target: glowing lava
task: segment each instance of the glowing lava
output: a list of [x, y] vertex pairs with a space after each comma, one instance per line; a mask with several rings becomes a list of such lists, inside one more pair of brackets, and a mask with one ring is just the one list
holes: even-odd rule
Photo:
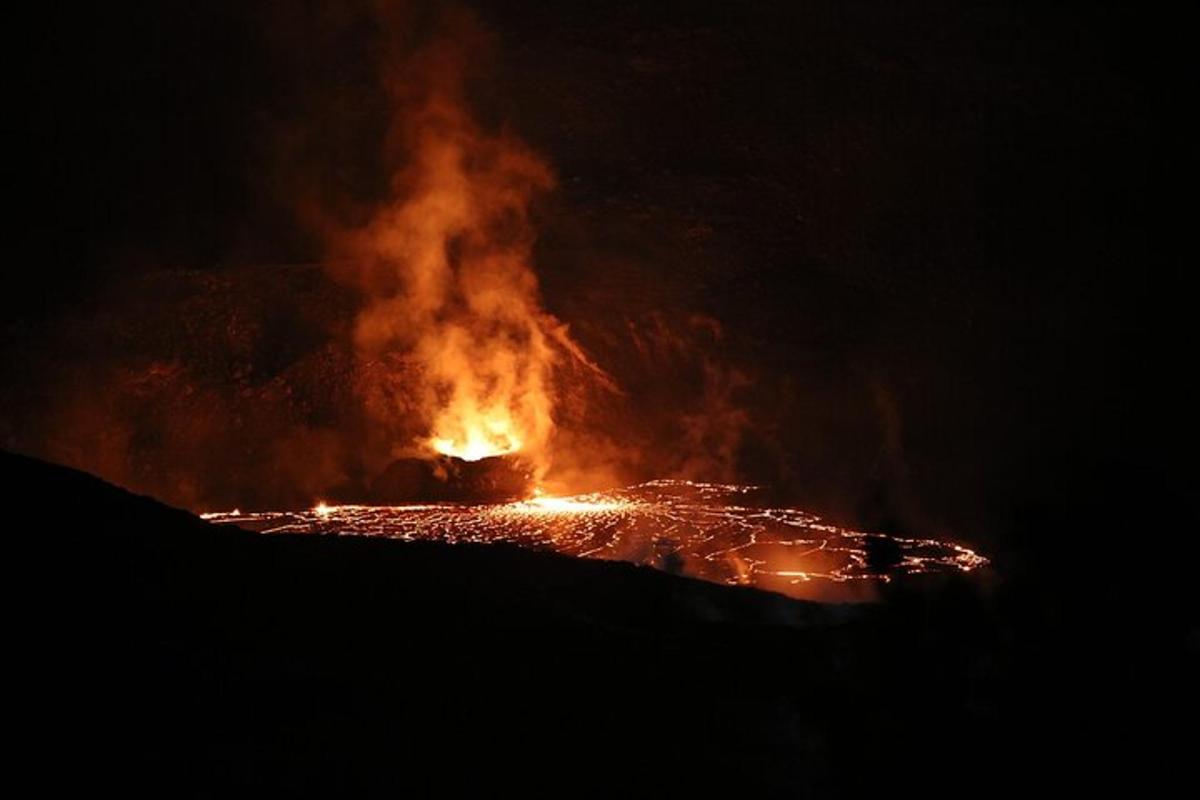
[[501, 507], [505, 512], [531, 514], [593, 514], [603, 512], [623, 511], [632, 509], [634, 504], [625, 500], [614, 499], [610, 500], [588, 499], [584, 497], [557, 497], [541, 496], [525, 501], [510, 504]]
[[522, 441], [515, 431], [515, 425], [510, 417], [501, 410], [489, 415], [469, 415], [466, 421], [455, 421], [450, 436], [435, 436], [430, 439], [430, 445], [437, 453], [458, 458], [467, 461], [477, 461], [490, 457], [512, 454], [520, 450]]
[[864, 596], [863, 589], [903, 574], [968, 572], [987, 564], [987, 559], [960, 545], [931, 539], [891, 537], [837, 527], [806, 511], [753, 504], [754, 487], [661, 480], [613, 491], [567, 497], [540, 497], [512, 503], [484, 505], [429, 504], [398, 506], [320, 506], [304, 512], [222, 513], [204, 515], [209, 521], [234, 524], [264, 533], [305, 533], [373, 536], [454, 543], [507, 543], [581, 557], [628, 561], [720, 583], [749, 585], [797, 596], [850, 599]]

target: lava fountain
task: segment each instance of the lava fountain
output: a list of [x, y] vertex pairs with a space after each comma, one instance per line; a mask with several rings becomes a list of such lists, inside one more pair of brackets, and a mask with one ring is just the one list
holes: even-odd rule
[[[381, 391], [388, 399], [371, 406], [380, 436], [390, 436], [415, 421], [421, 428], [411, 438], [388, 442], [392, 457], [446, 456], [469, 462], [519, 453], [540, 477], [548, 468], [555, 399], [552, 371], [561, 359], [575, 360], [603, 382], [605, 376], [570, 338], [566, 325], [542, 309], [537, 278], [531, 266], [534, 233], [529, 210], [534, 197], [554, 186], [554, 174], [542, 159], [509, 132], [488, 130], [472, 114], [464, 92], [467, 78], [477, 67], [488, 40], [468, 15], [447, 12], [440, 34], [414, 52], [403, 40], [385, 46], [381, 68], [394, 113], [383, 153], [391, 169], [390, 192], [364, 225], [331, 233], [334, 276], [358, 288], [364, 300], [353, 333], [362, 364], [404, 364], [403, 400]], [[385, 26], [388, 35], [403, 37], [404, 26]]]

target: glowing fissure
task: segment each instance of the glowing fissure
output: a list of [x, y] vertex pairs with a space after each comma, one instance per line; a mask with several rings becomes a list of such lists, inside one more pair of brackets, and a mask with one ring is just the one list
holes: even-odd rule
[[[798, 596], [808, 595], [805, 584], [846, 584], [865, 581], [887, 581], [898, 575], [941, 572], [968, 572], [988, 564], [987, 559], [958, 544], [930, 539], [889, 537], [841, 528], [799, 509], [755, 506], [749, 501], [756, 487], [662, 480], [612, 491], [566, 497], [540, 496], [512, 503], [484, 505], [434, 504], [399, 506], [318, 506], [311, 511], [246, 514], [233, 512], [204, 515], [209, 521], [234, 524], [264, 533], [302, 533], [378, 536], [408, 540], [513, 544], [582, 557], [630, 561], [720, 583], [756, 586]], [[896, 550], [884, 565], [871, 557], [872, 545], [886, 541]]]

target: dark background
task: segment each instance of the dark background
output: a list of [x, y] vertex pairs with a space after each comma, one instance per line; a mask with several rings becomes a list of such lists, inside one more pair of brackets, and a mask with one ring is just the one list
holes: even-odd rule
[[[1184, 762], [1196, 667], [1193, 337], [1183, 136], [1168, 112], [1187, 104], [1189, 25], [1149, 8], [1086, 3], [878, 2], [758, 4], [475, 4], [497, 47], [473, 86], [477, 110], [490, 126], [508, 125], [555, 166], [560, 186], [539, 204], [537, 266], [547, 304], [628, 392], [597, 420], [613, 440], [615, 470], [631, 479], [681, 472], [758, 481], [851, 525], [964, 539], [994, 559], [983, 575], [891, 587], [869, 608], [822, 607], [804, 624], [762, 621], [788, 600], [631, 568], [514, 551], [215, 532], [189, 517], [48, 466], [3, 456], [19, 627], [29, 713], [17, 724], [55, 779], [153, 782], [162, 768], [175, 789], [348, 790], [512, 785], [563, 788], [542, 765], [557, 762], [623, 792], [754, 790], [764, 795], [1007, 794], [1034, 786], [1146, 789]], [[376, 83], [376, 23], [353, 3], [154, 3], [51, 10], [6, 25], [4, 185], [8, 196], [0, 367], [0, 443], [186, 506], [309, 503], [365, 440], [343, 351], [356, 300], [323, 277], [324, 246], [296, 210], [315, 198], [344, 214], [384, 193], [378, 145], [389, 111]]]
[[[1114, 495], [1171, 509], [1191, 492], [1184, 456], [1192, 452], [1189, 298], [1171, 228], [1183, 218], [1168, 189], [1180, 148], [1161, 111], [1177, 104], [1184, 79], [1180, 26], [1149, 10], [1066, 3], [915, 3], [609, 4], [589, 10], [567, 3], [476, 3], [497, 44], [471, 88], [485, 124], [513, 129], [556, 168], [560, 186], [539, 204], [537, 265], [547, 305], [629, 392], [625, 406], [603, 422], [636, 458], [617, 458], [619, 475], [632, 479], [679, 473], [762, 482], [851, 524], [952, 535], [996, 548], [1019, 536], [1013, 518]], [[189, 507], [308, 502], [326, 478], [279, 469], [341, 436], [340, 371], [326, 344], [347, 329], [355, 301], [322, 282], [323, 245], [296, 210], [312, 197], [335, 209], [377, 199], [387, 186], [377, 147], [388, 113], [376, 79], [377, 22], [355, 4], [128, 3], [50, 12], [11, 28], [5, 178], [9, 198], [0, 434], [6, 447], [82, 466], [119, 482]]]

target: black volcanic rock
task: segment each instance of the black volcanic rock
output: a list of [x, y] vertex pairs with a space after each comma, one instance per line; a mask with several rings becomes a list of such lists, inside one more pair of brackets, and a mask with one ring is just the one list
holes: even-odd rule
[[864, 539], [867, 564], [873, 569], [883, 571], [897, 566], [903, 560], [903, 550], [895, 540], [886, 536], [869, 536]]
[[[28, 664], [21, 680], [46, 696], [20, 720], [38, 744], [31, 756], [78, 766], [55, 780], [65, 783], [119, 780], [144, 793], [169, 785], [173, 796], [258, 792], [326, 796], [405, 791], [440, 795], [458, 789], [554, 787], [557, 766], [580, 770], [608, 749], [645, 766], [682, 765], [688, 747], [721, 748], [720, 740], [757, 741], [755, 760], [787, 764], [803, 742], [768, 699], [749, 695], [731, 704], [720, 696], [754, 684], [764, 663], [759, 656], [743, 661], [747, 646], [762, 651], [779, 681], [794, 670], [789, 656], [804, 629], [822, 637], [853, 613], [748, 589], [718, 586], [621, 563], [582, 560], [506, 547], [291, 535], [267, 536], [215, 525], [68, 469], [0, 452], [0, 474], [12, 509], [9, 556], [22, 566], [17, 593], [33, 608], [22, 624]], [[756, 719], [757, 733], [738, 720], [736, 735], [705, 719], [711, 713]], [[627, 765], [594, 787], [640, 784]], [[739, 750], [728, 751], [723, 768], [741, 773]], [[442, 770], [445, 758], [459, 759], [461, 769]], [[125, 760], [132, 751], [140, 761], [132, 775]]]
[[369, 502], [383, 505], [419, 501], [445, 501], [478, 503], [499, 502], [528, 497], [533, 488], [532, 467], [518, 457], [500, 456], [471, 461], [445, 456], [429, 459], [405, 458], [394, 460], [369, 486]]
[[[1009, 796], [1035, 774], [1042, 785], [1064, 790], [1113, 776], [1094, 772], [1063, 741], [1098, 747], [1108, 741], [1107, 725], [1132, 726], [1134, 713], [1119, 691], [1134, 662], [1111, 644], [1084, 661], [1088, 616], [1049, 618], [1042, 605], [1052, 592], [1011, 594], [991, 603], [970, 580], [893, 581], [878, 607], [821, 606], [750, 589], [709, 584], [623, 563], [576, 559], [507, 547], [310, 535], [263, 535], [211, 524], [79, 472], [0, 452], [8, 592], [9, 726], [17, 735], [12, 758], [47, 795], [120, 785], [124, 796], [644, 796], [849, 797], [915, 793], [919, 796]], [[1132, 746], [1118, 739], [1126, 762]]]

